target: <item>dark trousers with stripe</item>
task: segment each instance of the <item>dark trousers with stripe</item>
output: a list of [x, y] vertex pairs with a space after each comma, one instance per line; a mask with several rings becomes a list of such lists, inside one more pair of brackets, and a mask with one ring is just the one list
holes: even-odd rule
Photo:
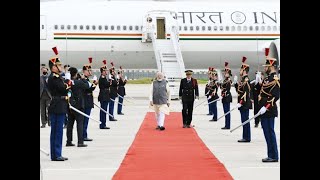
[[[122, 113], [122, 105], [121, 104], [124, 104], [123, 103], [124, 98], [123, 100], [124, 96], [122, 99], [120, 96], [118, 97], [119, 101], [118, 105], [117, 112], [118, 114]], [[122, 103], [120, 104], [119, 103]]]
[[183, 104], [182, 114], [183, 118], [183, 124], [186, 125], [190, 125], [192, 120], [192, 116], [193, 110], [194, 101], [189, 101], [191, 102], [187, 101], [189, 102], [182, 102]]
[[[225, 127], [229, 129], [230, 129], [230, 119], [231, 117], [230, 112], [229, 114], [225, 116]], [[223, 106], [224, 113], [228, 113], [226, 112], [230, 111], [230, 103], [223, 103], [222, 102]]]
[[209, 113], [207, 114], [212, 115], [213, 115], [213, 112], [212, 107], [213, 109], [212, 102], [210, 105], [209, 103], [213, 100], [209, 99], [208, 102]]
[[[244, 125], [243, 128], [243, 133], [242, 138], [246, 140], [251, 141], [251, 134], [250, 123], [248, 123]], [[241, 119], [241, 121], [242, 123], [249, 119], [249, 109], [240, 109]]]
[[267, 145], [267, 151], [268, 157], [274, 159], [278, 160], [278, 153], [276, 137], [275, 133], [274, 128], [275, 117], [271, 117], [273, 118], [261, 118], [261, 123], [263, 130]]
[[[89, 118], [85, 117], [84, 118], [83, 133], [83, 137], [84, 139], [88, 138], [87, 131], [89, 120]], [[85, 112], [84, 113], [88, 115], [89, 116], [90, 116], [91, 110], [93, 108], [85, 108]]]
[[210, 104], [212, 106], [213, 118], [211, 119], [217, 120], [218, 116], [217, 109], [217, 101]]
[[[107, 114], [101, 110], [100, 111], [100, 122], [101, 120], [100, 128], [102, 128], [106, 127], [106, 118]], [[100, 101], [100, 105], [101, 105], [100, 107], [106, 111], [107, 111], [108, 107], [109, 101]]]
[[[115, 97], [111, 97], [109, 98], [113, 100], [110, 100], [109, 105], [109, 114], [111, 114], [114, 118], [114, 105]], [[110, 115], [109, 117], [109, 120], [113, 119]]]
[[51, 121], [51, 125], [50, 142], [50, 150], [51, 160], [53, 160], [57, 158], [62, 156], [62, 148], [63, 130], [64, 120], [66, 115], [65, 114], [61, 114], [49, 113], [49, 117]]

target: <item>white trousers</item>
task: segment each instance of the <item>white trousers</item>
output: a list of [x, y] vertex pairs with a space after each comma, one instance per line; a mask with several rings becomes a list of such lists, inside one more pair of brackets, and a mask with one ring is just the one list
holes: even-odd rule
[[155, 112], [156, 122], [157, 120], [157, 125], [161, 127], [162, 126], [164, 126], [165, 114], [163, 112], [159, 111], [157, 112]]

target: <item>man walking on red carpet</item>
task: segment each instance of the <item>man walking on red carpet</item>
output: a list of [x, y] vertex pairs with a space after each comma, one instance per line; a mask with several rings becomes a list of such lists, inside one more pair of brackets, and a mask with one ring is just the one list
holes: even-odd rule
[[157, 130], [165, 130], [164, 123], [165, 118], [165, 114], [169, 115], [170, 110], [169, 109], [171, 98], [169, 86], [167, 82], [164, 78], [164, 76], [161, 72], [157, 72], [156, 78], [157, 79], [152, 82], [151, 87], [151, 91], [149, 99], [150, 101], [150, 108], [154, 109], [157, 122]]

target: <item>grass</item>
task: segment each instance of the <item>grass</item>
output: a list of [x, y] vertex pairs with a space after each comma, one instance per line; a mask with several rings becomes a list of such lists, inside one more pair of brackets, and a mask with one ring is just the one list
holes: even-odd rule
[[[140, 79], [133, 80], [129, 80], [128, 79], [127, 84], [151, 84], [152, 78], [142, 78]], [[204, 79], [197, 79], [199, 85], [200, 84], [206, 84], [208, 80]]]

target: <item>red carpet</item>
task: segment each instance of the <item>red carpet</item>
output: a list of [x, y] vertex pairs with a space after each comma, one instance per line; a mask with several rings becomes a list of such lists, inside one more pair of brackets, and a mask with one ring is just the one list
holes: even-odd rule
[[170, 116], [166, 116], [165, 122], [164, 126], [167, 128], [163, 131], [155, 130], [156, 122], [154, 112], [148, 112], [133, 142], [119, 168], [113, 177], [113, 180], [228, 180], [233, 179], [227, 170], [211, 152], [201, 140], [193, 128], [182, 128], [182, 117], [181, 113], [170, 113]]

